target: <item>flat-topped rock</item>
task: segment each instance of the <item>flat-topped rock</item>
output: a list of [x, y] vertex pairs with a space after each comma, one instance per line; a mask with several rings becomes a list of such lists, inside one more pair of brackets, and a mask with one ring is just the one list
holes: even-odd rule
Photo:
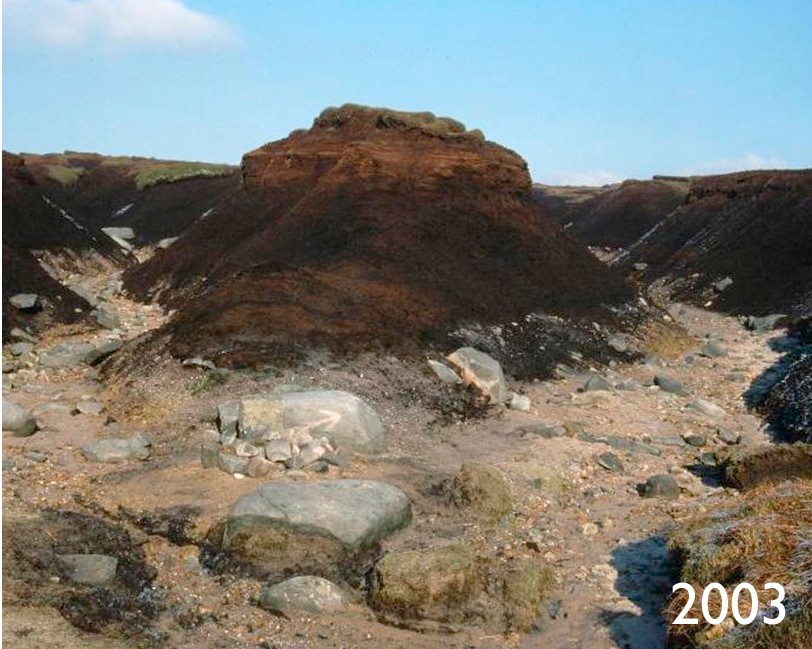
[[263, 588], [260, 598], [260, 605], [269, 611], [288, 613], [300, 612], [314, 614], [318, 614], [335, 612], [345, 608], [349, 602], [347, 595], [335, 584], [328, 580], [313, 576], [298, 576], [277, 584]]
[[367, 480], [334, 480], [310, 483], [274, 483], [262, 485], [236, 502], [228, 516], [227, 536], [244, 526], [284, 527], [294, 531], [314, 532], [334, 537], [347, 547], [356, 548], [368, 546], [409, 523], [411, 516], [409, 499], [400, 489], [384, 483]]
[[313, 438], [326, 437], [332, 445], [363, 453], [375, 453], [383, 450], [385, 441], [385, 430], [379, 415], [361, 399], [350, 393], [337, 390], [313, 390], [311, 391], [277, 392], [246, 397], [238, 401], [225, 403], [218, 406], [218, 422], [221, 433], [226, 437], [223, 444], [232, 438], [243, 438], [252, 442], [268, 441], [279, 438], [301, 438], [304, 433]]
[[37, 294], [29, 293], [21, 293], [11, 296], [8, 300], [10, 304], [18, 310], [23, 311], [32, 311], [38, 309], [40, 305], [40, 299]]
[[346, 558], [374, 548], [379, 541], [395, 531], [409, 525], [411, 518], [411, 506], [408, 497], [399, 489], [389, 484], [366, 480], [335, 480], [309, 483], [275, 482], [265, 484], [239, 499], [231, 509], [226, 522], [223, 539], [224, 548], [234, 560], [264, 574], [275, 573], [285, 575], [307, 572], [321, 576], [335, 575]]

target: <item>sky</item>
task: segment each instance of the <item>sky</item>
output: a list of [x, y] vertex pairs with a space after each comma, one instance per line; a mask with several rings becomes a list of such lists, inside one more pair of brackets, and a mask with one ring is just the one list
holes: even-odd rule
[[238, 164], [243, 153], [309, 125], [323, 108], [349, 102], [407, 110], [429, 110], [483, 130], [487, 138], [515, 150], [528, 161], [534, 180], [559, 184], [600, 184], [661, 174], [705, 174], [757, 168], [812, 167], [812, 3], [808, 0], [614, 0], [502, 1], [274, 0], [3, 0], [2, 87], [2, 146], [6, 150], [38, 153], [71, 150]]

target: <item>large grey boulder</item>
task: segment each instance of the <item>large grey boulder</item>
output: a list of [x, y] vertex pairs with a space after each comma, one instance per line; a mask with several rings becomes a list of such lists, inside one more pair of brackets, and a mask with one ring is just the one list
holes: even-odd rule
[[487, 354], [470, 347], [462, 347], [451, 354], [446, 358], [459, 372], [463, 381], [467, 385], [473, 385], [492, 404], [503, 403], [508, 399], [509, 395], [504, 375], [500, 363]]
[[99, 554], [70, 554], [68, 555], [60, 555], [59, 559], [63, 572], [68, 579], [76, 583], [94, 585], [101, 585], [112, 581], [116, 575], [118, 559], [112, 556]]
[[319, 614], [336, 612], [345, 608], [349, 602], [347, 595], [334, 583], [321, 577], [311, 576], [298, 576], [280, 583], [263, 588], [260, 598], [261, 607], [274, 612], [288, 613], [298, 611], [313, 614]]
[[9, 303], [18, 310], [23, 311], [30, 311], [37, 310], [40, 306], [40, 299], [37, 294], [29, 293], [21, 293], [13, 295], [9, 299]]
[[314, 390], [264, 394], [218, 405], [218, 424], [222, 435], [221, 440], [224, 444], [231, 444], [237, 437], [253, 443], [285, 437], [294, 440], [309, 436], [313, 438], [326, 437], [334, 447], [341, 447], [364, 453], [375, 453], [383, 450], [385, 441], [385, 429], [378, 414], [361, 399], [347, 392], [335, 390]]
[[272, 482], [264, 484], [238, 500], [229, 512], [223, 536], [223, 547], [233, 559], [262, 573], [290, 574], [293, 570], [327, 575], [335, 574], [343, 560], [372, 548], [384, 537], [408, 525], [411, 519], [411, 507], [408, 497], [398, 488], [381, 482], [362, 480], [335, 480], [309, 483]]
[[284, 426], [286, 430], [297, 429], [304, 429], [314, 437], [325, 436], [333, 445], [364, 453], [375, 453], [383, 450], [385, 441], [385, 430], [380, 418], [374, 410], [358, 397], [347, 392], [334, 390], [318, 390], [312, 391], [287, 393], [282, 396], [284, 404]]
[[24, 437], [29, 436], [36, 431], [36, 422], [31, 412], [15, 402], [5, 398], [2, 399], [2, 429], [18, 437]]

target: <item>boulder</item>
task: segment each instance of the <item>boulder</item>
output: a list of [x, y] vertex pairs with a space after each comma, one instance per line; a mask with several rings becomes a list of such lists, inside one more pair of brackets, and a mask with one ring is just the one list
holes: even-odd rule
[[582, 391], [612, 391], [612, 385], [607, 380], [600, 376], [596, 375], [591, 375], [585, 382], [582, 387]]
[[688, 389], [679, 381], [663, 374], [657, 374], [654, 378], [654, 384], [658, 386], [662, 391], [682, 396], [687, 396], [690, 394]]
[[614, 453], [608, 452], [603, 452], [596, 459], [599, 466], [611, 472], [618, 473], [624, 473], [624, 467], [621, 461]]
[[223, 537], [223, 546], [232, 559], [262, 574], [304, 572], [327, 576], [337, 574], [346, 559], [372, 549], [385, 537], [411, 523], [411, 507], [408, 497], [398, 488], [384, 483], [366, 480], [335, 480], [305, 483], [275, 482], [264, 484], [238, 500], [228, 514]]
[[118, 559], [112, 556], [100, 554], [68, 554], [58, 556], [64, 575], [71, 581], [75, 583], [97, 586], [105, 584], [115, 579], [118, 563]]
[[35, 419], [30, 411], [13, 401], [3, 398], [2, 403], [2, 427], [4, 432], [8, 432], [18, 437], [26, 437], [31, 435], [36, 431], [37, 427]]
[[93, 289], [88, 284], [82, 283], [71, 285], [67, 287], [93, 307], [97, 306], [99, 301], [97, 296]]
[[314, 614], [335, 613], [347, 607], [349, 599], [342, 589], [332, 582], [323, 578], [315, 576], [298, 576], [276, 584], [264, 587], [260, 596], [260, 603], [261, 607], [274, 612], [289, 614], [293, 612], [300, 612]]
[[614, 334], [608, 339], [607, 344], [613, 349], [618, 352], [623, 353], [629, 351], [630, 347], [629, 341], [626, 335], [619, 334]]
[[705, 343], [700, 350], [700, 355], [710, 358], [714, 358], [728, 356], [728, 351], [717, 342], [712, 340]]
[[364, 453], [375, 453], [383, 450], [385, 441], [385, 430], [380, 418], [374, 410], [358, 397], [347, 392], [334, 390], [318, 390], [312, 391], [287, 393], [282, 396], [284, 403], [284, 425], [286, 430], [303, 428], [313, 436], [325, 436], [334, 447], [341, 447]]
[[150, 454], [150, 442], [143, 434], [139, 434], [130, 439], [110, 438], [96, 441], [83, 447], [82, 452], [86, 459], [90, 461], [105, 463], [117, 463], [129, 460], [147, 460]]
[[463, 382], [467, 385], [473, 385], [482, 396], [488, 399], [489, 404], [503, 403], [508, 399], [508, 393], [507, 386], [501, 366], [497, 361], [487, 354], [470, 347], [463, 347], [450, 354], [447, 359], [460, 373]]
[[231, 475], [248, 475], [249, 467], [251, 458], [243, 456], [239, 456], [228, 450], [223, 450], [218, 453], [217, 464], [221, 470]]
[[523, 435], [534, 435], [545, 439], [549, 439], [566, 436], [567, 432], [566, 428], [561, 425], [539, 423], [534, 424], [528, 424], [517, 429], [517, 432]]
[[539, 614], [539, 607], [550, 581], [550, 572], [535, 558], [515, 558], [489, 560], [479, 556], [469, 547], [461, 543], [440, 547], [389, 553], [376, 566], [369, 603], [385, 622], [421, 630], [452, 630], [462, 625], [475, 625], [495, 632], [529, 631]]
[[358, 397], [347, 392], [335, 390], [323, 390], [278, 392], [245, 398], [239, 401], [218, 405], [218, 426], [224, 435], [234, 434], [249, 441], [267, 441], [285, 436], [293, 443], [304, 445], [311, 442], [314, 437], [324, 436], [335, 447], [339, 446], [363, 453], [374, 453], [383, 450], [385, 438], [384, 427], [377, 413]]
[[9, 303], [15, 308], [20, 311], [34, 311], [39, 309], [41, 302], [39, 297], [37, 294], [29, 293], [21, 293], [13, 295], [9, 299]]
[[666, 474], [659, 474], [649, 477], [642, 487], [641, 495], [646, 498], [678, 499], [680, 492], [679, 486], [673, 476]]
[[285, 428], [284, 421], [285, 405], [282, 399], [275, 395], [252, 397], [244, 399], [239, 402], [239, 411], [237, 425], [238, 436], [247, 440], [259, 442], [266, 441], [280, 436]]
[[717, 430], [717, 436], [719, 440], [729, 445], [735, 445], [740, 443], [741, 439], [741, 434], [730, 429], [725, 427], [719, 427]]
[[703, 435], [695, 433], [686, 433], [682, 438], [685, 442], [687, 444], [694, 447], [703, 447], [707, 445], [707, 438]]

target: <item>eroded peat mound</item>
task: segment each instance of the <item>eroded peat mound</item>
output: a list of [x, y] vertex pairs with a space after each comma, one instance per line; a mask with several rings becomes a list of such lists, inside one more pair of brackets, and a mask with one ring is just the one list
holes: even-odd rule
[[617, 273], [610, 271], [560, 228], [532, 199], [530, 177], [524, 159], [449, 118], [349, 105], [323, 111], [309, 130], [295, 131], [288, 137], [245, 154], [242, 163], [243, 189], [219, 202], [209, 216], [193, 225], [176, 244], [125, 276], [125, 288], [142, 298], [157, 298], [179, 312], [167, 329], [173, 355], [209, 355], [228, 365], [252, 364], [272, 353], [283, 356], [303, 344], [343, 350], [381, 346], [403, 349], [427, 343], [466, 323], [502, 324], [540, 311], [621, 326], [618, 315], [636, 294]]

